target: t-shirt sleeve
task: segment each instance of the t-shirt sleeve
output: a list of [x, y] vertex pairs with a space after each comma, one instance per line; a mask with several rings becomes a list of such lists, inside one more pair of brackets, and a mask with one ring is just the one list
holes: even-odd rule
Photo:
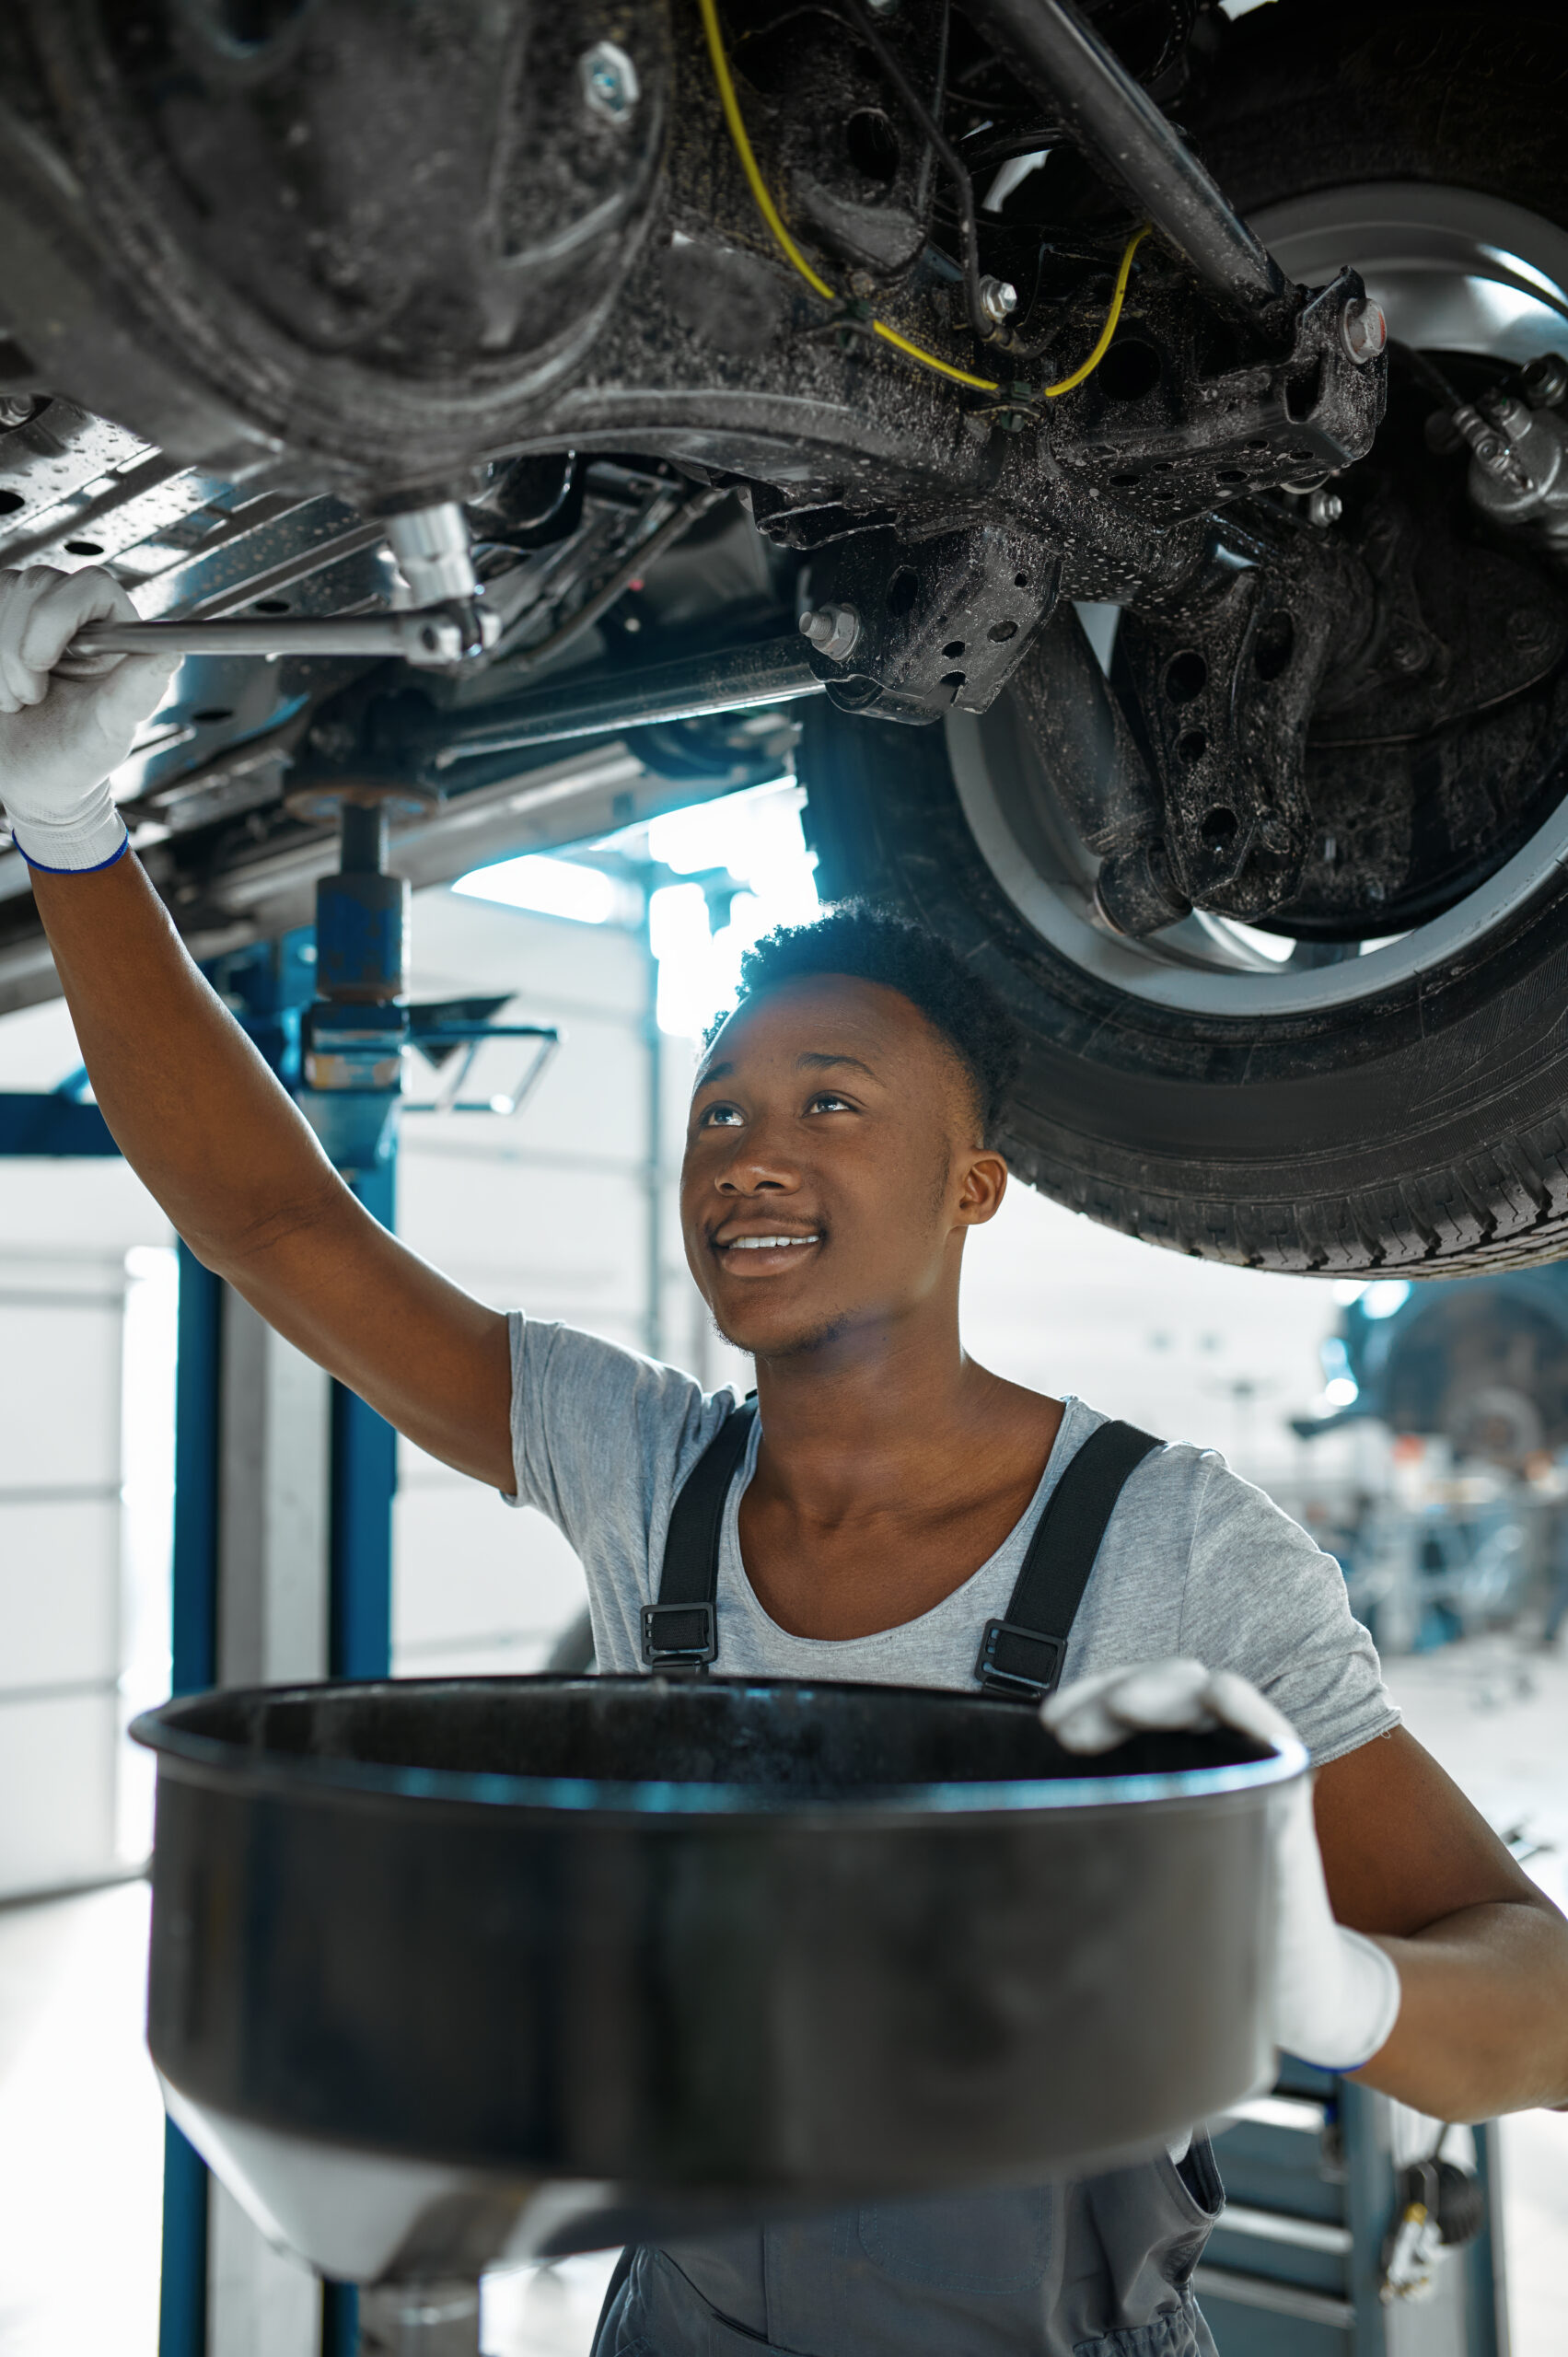
[[1240, 1671], [1290, 1719], [1318, 1766], [1398, 1725], [1400, 1717], [1383, 1683], [1372, 1635], [1353, 1616], [1341, 1566], [1265, 1494], [1236, 1475], [1217, 1457], [1205, 1456], [1205, 1488], [1199, 1501], [1180, 1622], [1180, 1652], [1214, 1666]]
[[507, 1503], [536, 1507], [555, 1523], [580, 1556], [591, 1552], [596, 1538], [612, 1528], [625, 1547], [667, 1517], [670, 1499], [735, 1402], [728, 1389], [707, 1395], [694, 1377], [580, 1329], [513, 1312], [509, 1319], [512, 1362], [511, 1430], [516, 1489]]

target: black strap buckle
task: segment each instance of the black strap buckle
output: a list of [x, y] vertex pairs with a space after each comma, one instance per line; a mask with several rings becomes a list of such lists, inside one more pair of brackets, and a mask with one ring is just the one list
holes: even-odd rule
[[715, 1609], [709, 1600], [686, 1603], [656, 1603], [642, 1607], [642, 1657], [648, 1668], [702, 1670], [717, 1656]]
[[974, 1673], [985, 1691], [1025, 1701], [1040, 1701], [1053, 1690], [1061, 1676], [1066, 1642], [997, 1618], [987, 1622]]

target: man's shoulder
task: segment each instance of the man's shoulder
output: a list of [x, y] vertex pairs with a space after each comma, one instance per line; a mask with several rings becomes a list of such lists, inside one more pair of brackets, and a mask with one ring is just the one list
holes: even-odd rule
[[600, 1513], [654, 1514], [695, 1461], [736, 1402], [729, 1387], [708, 1392], [697, 1376], [584, 1329], [512, 1313], [513, 1434], [518, 1495], [581, 1531]]
[[1093, 1405], [1075, 1394], [1064, 1394], [1063, 1431], [1074, 1456], [1093, 1434], [1114, 1422], [1124, 1423], [1154, 1439], [1156, 1446], [1128, 1477], [1127, 1496], [1147, 1496], [1156, 1487], [1166, 1498], [1179, 1488], [1202, 1492], [1217, 1476], [1224, 1484], [1239, 1482], [1218, 1450], [1203, 1443], [1150, 1434], [1146, 1426]]
[[[1206, 1539], [1243, 1534], [1254, 1540], [1269, 1537], [1287, 1544], [1302, 1543], [1316, 1552], [1315, 1543], [1267, 1492], [1232, 1468], [1219, 1448], [1200, 1440], [1156, 1436], [1156, 1445], [1129, 1476], [1115, 1511], [1116, 1535], [1121, 1538], [1143, 1538], [1158, 1534], [1164, 1553], [1180, 1544], [1191, 1546], [1202, 1531]], [[1119, 1419], [1071, 1394], [1065, 1400], [1074, 1453], [1097, 1431]]]

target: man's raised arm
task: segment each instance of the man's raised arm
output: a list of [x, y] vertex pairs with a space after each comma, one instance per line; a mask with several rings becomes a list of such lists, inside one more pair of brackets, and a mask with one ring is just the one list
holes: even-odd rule
[[0, 573], [0, 795], [24, 856], [98, 1101], [122, 1151], [199, 1258], [235, 1286], [281, 1333], [360, 1394], [422, 1448], [497, 1488], [512, 1488], [506, 1321], [452, 1284], [379, 1227], [333, 1170], [298, 1109], [192, 963], [134, 854], [102, 779], [126, 757], [135, 729], [166, 692], [171, 667], [157, 657], [60, 659], [82, 621], [129, 614], [129, 602], [106, 574]]

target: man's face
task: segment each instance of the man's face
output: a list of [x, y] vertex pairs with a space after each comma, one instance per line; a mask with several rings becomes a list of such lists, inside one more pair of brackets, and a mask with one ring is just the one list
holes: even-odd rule
[[955, 1299], [963, 1232], [995, 1211], [1005, 1183], [1005, 1165], [981, 1148], [971, 1091], [960, 1064], [919, 1011], [895, 990], [845, 977], [823, 976], [778, 986], [729, 1018], [704, 1058], [693, 1094], [682, 1176], [682, 1221], [689, 1266], [725, 1337], [761, 1358], [887, 1335], [946, 1288]]

